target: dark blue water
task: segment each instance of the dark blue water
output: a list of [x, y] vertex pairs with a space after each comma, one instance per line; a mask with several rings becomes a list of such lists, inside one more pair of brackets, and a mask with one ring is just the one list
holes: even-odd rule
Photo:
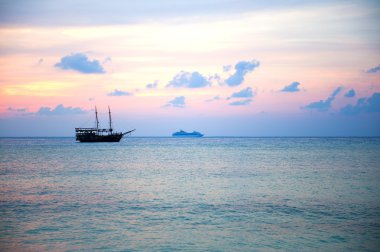
[[0, 250], [20, 251], [62, 250], [163, 251], [180, 250], [195, 251], [246, 251], [277, 250], [302, 251], [306, 250], [337, 251], [353, 250], [362, 251], [380, 251], [380, 138], [211, 138], [189, 139], [155, 138], [128, 138], [119, 143], [77, 143], [71, 138], [1, 138], [0, 143]]

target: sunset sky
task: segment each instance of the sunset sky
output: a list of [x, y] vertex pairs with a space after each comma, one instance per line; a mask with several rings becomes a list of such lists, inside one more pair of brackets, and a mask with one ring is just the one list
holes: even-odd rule
[[101, 126], [107, 127], [107, 106], [111, 107], [115, 128], [121, 132], [136, 128], [135, 136], [168, 136], [180, 129], [190, 131], [197, 130], [208, 136], [380, 136], [380, 1], [274, 1], [213, 0], [177, 1], [164, 0], [134, 1], [28, 1], [24, 0], [8, 1], [0, 0], [0, 136], [74, 136], [74, 127], [92, 127], [94, 123], [94, 106], [98, 108]]

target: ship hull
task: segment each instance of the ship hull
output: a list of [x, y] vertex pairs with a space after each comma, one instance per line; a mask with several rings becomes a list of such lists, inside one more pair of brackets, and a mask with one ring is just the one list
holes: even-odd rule
[[172, 135], [172, 137], [179, 138], [199, 138], [204, 136], [202, 135], [192, 135], [188, 134], [190, 135]]
[[80, 142], [119, 142], [123, 136], [123, 134], [102, 135], [98, 135], [92, 134], [94, 135], [88, 134], [90, 135], [78, 135], [76, 136], [76, 140]]

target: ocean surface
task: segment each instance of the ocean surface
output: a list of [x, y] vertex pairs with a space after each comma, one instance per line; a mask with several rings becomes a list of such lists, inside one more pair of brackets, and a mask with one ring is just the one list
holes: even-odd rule
[[135, 138], [124, 139], [119, 143], [76, 143], [74, 138], [0, 138], [0, 251], [97, 251], [265, 251], [283, 250], [294, 251], [380, 251], [380, 138], [200, 138], [196, 139], [164, 138]]

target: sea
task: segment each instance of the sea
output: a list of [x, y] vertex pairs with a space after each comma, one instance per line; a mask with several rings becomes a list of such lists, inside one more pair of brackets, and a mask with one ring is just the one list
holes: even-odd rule
[[279, 251], [380, 251], [380, 138], [245, 138], [223, 137], [187, 138], [129, 137], [118, 143], [77, 143], [74, 138], [0, 138], [0, 251]]

